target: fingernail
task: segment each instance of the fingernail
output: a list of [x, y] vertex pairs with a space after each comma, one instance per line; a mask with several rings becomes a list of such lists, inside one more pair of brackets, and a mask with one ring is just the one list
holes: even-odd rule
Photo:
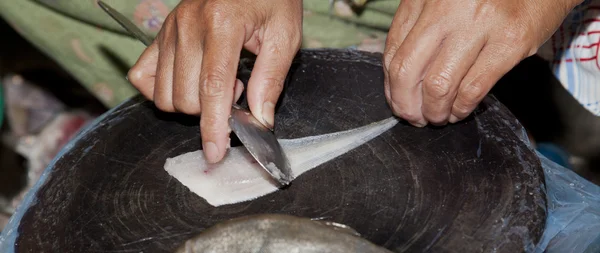
[[421, 122], [417, 122], [413, 124], [415, 126], [421, 128], [426, 126], [427, 124], [427, 123], [420, 121]]
[[238, 103], [237, 102], [240, 98], [244, 90], [244, 88], [243, 84], [241, 80], [237, 79], [236, 82], [234, 89], [234, 103]]
[[203, 147], [205, 155], [206, 158], [209, 163], [213, 163], [217, 162], [219, 157], [217, 145], [213, 142], [207, 142], [205, 143], [204, 143]]
[[456, 116], [452, 115], [450, 115], [449, 119], [449, 123], [455, 124], [454, 123], [458, 122], [458, 118]]
[[275, 105], [271, 102], [265, 102], [263, 103], [262, 114], [263, 120], [267, 125], [267, 127], [272, 128], [273, 128], [274, 122], [274, 111]]
[[226, 149], [230, 149], [231, 147], [231, 138], [228, 138], [228, 140], [227, 144]]

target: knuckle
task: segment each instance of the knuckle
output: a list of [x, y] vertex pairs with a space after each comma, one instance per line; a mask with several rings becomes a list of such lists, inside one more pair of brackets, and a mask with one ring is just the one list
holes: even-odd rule
[[467, 104], [471, 105], [476, 103], [476, 101], [480, 100], [485, 94], [484, 86], [481, 82], [477, 81], [470, 84], [465, 87], [462, 91], [460, 95], [460, 99], [466, 104]]
[[138, 88], [142, 85], [143, 77], [145, 74], [142, 67], [137, 64], [136, 64], [128, 71], [127, 76], [127, 78], [131, 84], [137, 88]]
[[450, 75], [445, 72], [441, 72], [441, 73], [429, 75], [425, 78], [424, 83], [424, 88], [426, 93], [434, 98], [442, 98], [447, 96], [450, 92], [451, 87], [452, 83]]
[[408, 60], [404, 59], [400, 60], [393, 60], [390, 64], [389, 72], [390, 76], [394, 79], [400, 80], [405, 77], [409, 75]]
[[200, 89], [200, 93], [201, 97], [206, 98], [220, 98], [224, 96], [225, 92], [225, 82], [221, 75], [212, 73], [214, 74], [209, 74], [205, 77], [201, 83]]

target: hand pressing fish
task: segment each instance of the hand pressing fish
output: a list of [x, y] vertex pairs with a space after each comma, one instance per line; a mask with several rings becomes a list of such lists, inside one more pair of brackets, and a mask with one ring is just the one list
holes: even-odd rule
[[[210, 205], [217, 206], [237, 203], [258, 198], [278, 190], [278, 186], [253, 158], [243, 146], [231, 148], [225, 158], [217, 164], [211, 164], [207, 162], [201, 150], [186, 153], [176, 157], [167, 159], [164, 168], [168, 173], [196, 194], [205, 199]], [[394, 116], [362, 127], [345, 131], [294, 139], [280, 139], [279, 141], [290, 162], [293, 175], [297, 177], [306, 172], [338, 157], [369, 141], [395, 126], [399, 122]]]
[[391, 253], [391, 251], [376, 245], [365, 239], [358, 236], [354, 230], [343, 225], [286, 215], [272, 214], [265, 214], [261, 215], [255, 215], [234, 219], [220, 223], [206, 230], [182, 244], [174, 253], [227, 252], [259, 252], [263, 253], [296, 252], [302, 252], [309, 253], [314, 252], [347, 253], [351, 252], [372, 253]]

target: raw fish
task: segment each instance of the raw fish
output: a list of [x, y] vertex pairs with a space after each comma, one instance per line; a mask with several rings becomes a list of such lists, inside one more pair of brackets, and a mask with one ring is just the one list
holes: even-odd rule
[[[226, 156], [220, 163], [210, 164], [205, 161], [202, 151], [198, 150], [167, 159], [164, 168], [168, 173], [196, 194], [203, 198], [211, 205], [218, 206], [237, 203], [254, 199], [276, 191], [278, 187], [247, 151], [243, 145], [231, 148]], [[313, 168], [336, 158], [367, 142], [393, 127], [399, 122], [396, 118], [392, 117], [361, 127], [349, 130], [327, 134], [294, 139], [280, 139], [279, 141], [290, 162], [293, 176], [297, 177]]]

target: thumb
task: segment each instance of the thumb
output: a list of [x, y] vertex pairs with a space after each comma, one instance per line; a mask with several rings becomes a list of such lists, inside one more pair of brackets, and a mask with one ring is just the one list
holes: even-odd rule
[[289, 38], [292, 36], [280, 33], [264, 41], [260, 48], [258, 56], [247, 87], [247, 98], [250, 109], [253, 115], [266, 126], [272, 129], [274, 125], [274, 118], [275, 106], [282, 91], [284, 83], [293, 59], [300, 47], [301, 42], [300, 35], [293, 37], [298, 37], [297, 41]]

